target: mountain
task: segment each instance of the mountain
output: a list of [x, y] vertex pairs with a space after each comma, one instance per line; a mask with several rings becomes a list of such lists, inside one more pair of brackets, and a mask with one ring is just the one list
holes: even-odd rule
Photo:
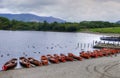
[[115, 22], [119, 24], [120, 24], [120, 21]]
[[61, 23], [65, 22], [65, 20], [64, 20], [50, 16], [51, 17], [39, 16], [32, 14], [0, 14], [1, 17], [5, 17], [11, 20], [15, 19], [15, 20], [29, 22], [34, 22], [32, 21], [37, 22], [42, 22], [47, 21], [49, 23], [56, 22], [54, 21]]

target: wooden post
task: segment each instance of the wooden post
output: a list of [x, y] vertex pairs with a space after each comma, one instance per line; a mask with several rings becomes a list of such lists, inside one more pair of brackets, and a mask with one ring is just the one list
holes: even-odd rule
[[85, 49], [86, 45], [84, 42], [84, 47]]
[[105, 40], [104, 43], [105, 45]]
[[82, 42], [81, 44], [81, 49], [82, 47]]
[[92, 47], [93, 47], [92, 43], [91, 46]]
[[94, 39], [93, 41], [93, 47], [94, 45]]
[[89, 47], [89, 42], [88, 44], [88, 49]]

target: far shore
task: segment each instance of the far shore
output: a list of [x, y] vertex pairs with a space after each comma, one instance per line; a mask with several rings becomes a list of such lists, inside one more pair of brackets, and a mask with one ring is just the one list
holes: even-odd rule
[[[94, 32], [87, 30], [83, 31], [73, 32], [62, 32], [64, 33], [83, 33], [96, 34], [104, 35], [109, 36], [120, 36], [120, 34], [118, 33], [104, 33]], [[1, 31], [36, 31], [34, 30], [0, 30]], [[41, 32], [60, 32], [62, 31], [40, 31]], [[39, 31], [38, 31], [38, 32], [39, 32]]]

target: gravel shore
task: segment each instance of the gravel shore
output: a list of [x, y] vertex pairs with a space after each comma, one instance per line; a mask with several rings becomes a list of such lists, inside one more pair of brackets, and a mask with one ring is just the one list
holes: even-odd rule
[[120, 54], [119, 54], [116, 56], [113, 55], [111, 58], [111, 56], [107, 57], [103, 57], [94, 59], [88, 59], [88, 60], [86, 59], [82, 61], [78, 61], [62, 63], [58, 64], [53, 64], [46, 66], [30, 68], [26, 68], [13, 70], [3, 71], [0, 72], [0, 78], [120, 78]]

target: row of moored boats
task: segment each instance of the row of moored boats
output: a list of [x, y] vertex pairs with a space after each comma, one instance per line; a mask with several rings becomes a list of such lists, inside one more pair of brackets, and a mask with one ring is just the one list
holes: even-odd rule
[[[120, 50], [116, 49], [110, 49], [104, 48], [99, 50], [95, 50], [92, 52], [87, 51], [89, 52], [83, 52], [85, 51], [80, 52], [80, 54], [81, 55], [77, 56], [72, 53], [68, 53], [68, 55], [63, 54], [57, 55], [59, 54], [55, 54], [53, 55], [49, 54], [45, 56], [46, 55], [41, 56], [40, 61], [35, 59], [32, 57], [27, 58], [25, 57], [20, 57], [19, 60], [20, 65], [23, 67], [29, 68], [35, 66], [42, 66], [47, 65], [50, 63], [48, 62], [57, 64], [61, 62], [72, 61], [77, 60], [82, 61], [84, 59], [95, 58], [100, 57], [107, 56], [111, 55], [110, 56], [114, 54], [120, 53]], [[18, 60], [15, 58], [13, 58], [7, 62], [3, 65], [2, 70], [7, 70], [15, 68], [17, 65]]]

